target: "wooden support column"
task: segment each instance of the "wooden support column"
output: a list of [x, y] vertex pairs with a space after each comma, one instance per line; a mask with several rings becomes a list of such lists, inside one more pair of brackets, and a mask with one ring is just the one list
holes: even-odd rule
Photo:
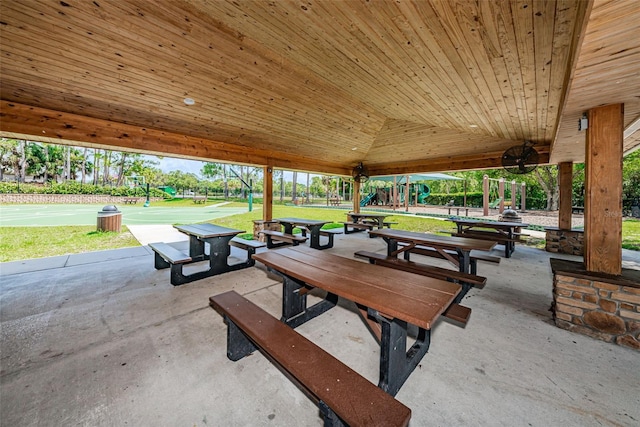
[[523, 182], [521, 185], [521, 204], [520, 209], [521, 207], [521, 212], [526, 212], [526, 184]]
[[358, 180], [354, 180], [353, 191], [353, 212], [355, 213], [359, 213], [360, 211], [360, 184], [361, 184]]
[[405, 178], [405, 212], [408, 212], [409, 208], [409, 197], [410, 193], [409, 180], [409, 175], [406, 175]]
[[573, 162], [564, 162], [559, 164], [559, 210], [558, 227], [562, 230], [571, 230], [572, 226], [572, 189], [573, 167]]
[[505, 179], [500, 177], [499, 182], [499, 196], [500, 200], [499, 205], [499, 212], [502, 214], [504, 211], [504, 199]]
[[489, 180], [488, 175], [484, 175], [483, 180], [483, 216], [488, 216], [489, 214]]
[[622, 165], [623, 143], [623, 104], [614, 104], [588, 110], [588, 127], [586, 137], [585, 181], [585, 268], [589, 271], [620, 275], [622, 266]]
[[393, 209], [395, 212], [397, 204], [398, 200], [397, 181], [396, 176], [394, 176], [393, 185], [393, 197], [392, 195], [393, 203]]
[[517, 185], [515, 180], [512, 180], [511, 185], [511, 208], [512, 210], [516, 210], [517, 202]]
[[263, 221], [271, 221], [273, 217], [272, 213], [273, 190], [273, 168], [270, 166], [265, 166], [263, 169]]

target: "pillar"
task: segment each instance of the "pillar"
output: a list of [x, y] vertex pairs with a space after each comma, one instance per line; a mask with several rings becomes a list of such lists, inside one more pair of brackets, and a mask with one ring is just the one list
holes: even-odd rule
[[521, 212], [526, 212], [526, 184], [523, 182], [521, 185]]
[[271, 221], [273, 216], [272, 215], [273, 188], [273, 168], [270, 166], [265, 166], [263, 169], [263, 221]]
[[489, 180], [488, 175], [484, 175], [483, 180], [483, 216], [488, 216], [489, 214]]
[[504, 199], [505, 179], [500, 177], [499, 182], [499, 196], [500, 200], [499, 205], [499, 212], [502, 214], [504, 211]]
[[360, 188], [361, 184], [358, 180], [354, 180], [353, 191], [353, 212], [355, 213], [359, 213], [360, 211]]
[[572, 226], [572, 188], [573, 162], [563, 162], [558, 165], [559, 171], [558, 173], [559, 177], [559, 207], [558, 228], [562, 230], [571, 230]]
[[586, 135], [585, 182], [585, 267], [588, 271], [619, 275], [622, 267], [622, 169], [624, 114], [622, 103], [593, 108], [588, 113], [588, 127]]
[[405, 177], [405, 212], [408, 212], [409, 208], [409, 197], [410, 193], [409, 182], [409, 177], [407, 174]]

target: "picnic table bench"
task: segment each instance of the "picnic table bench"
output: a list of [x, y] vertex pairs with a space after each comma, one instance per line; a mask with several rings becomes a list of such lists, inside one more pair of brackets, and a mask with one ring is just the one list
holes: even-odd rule
[[339, 206], [341, 202], [341, 201], [340, 197], [334, 197], [329, 199], [331, 205], [334, 206]]
[[457, 267], [459, 271], [466, 273], [472, 273], [471, 260], [471, 251], [488, 251], [492, 249], [496, 243], [477, 239], [453, 237], [448, 237], [431, 234], [392, 229], [385, 229], [381, 230], [372, 230], [369, 233], [383, 238], [387, 244], [387, 256], [396, 257], [399, 253], [410, 251], [417, 247], [426, 247], [431, 248], [439, 253], [439, 255]]
[[447, 219], [456, 223], [457, 231], [450, 234], [455, 237], [462, 237], [471, 238], [489, 241], [493, 241], [505, 247], [505, 257], [509, 258], [514, 251], [516, 242], [522, 242], [522, 237], [529, 236], [521, 232], [521, 228], [526, 228], [529, 224], [515, 222], [497, 221], [485, 221], [469, 219], [453, 218]]
[[[405, 260], [410, 260], [410, 253], [441, 259], [447, 259], [442, 253], [431, 247], [417, 245], [403, 252], [403, 256]], [[470, 274], [477, 274], [477, 263], [480, 261], [498, 264], [500, 263], [501, 258], [499, 257], [483, 254], [477, 251], [472, 250], [469, 257], [470, 263]], [[457, 256], [456, 252], [452, 250], [445, 250], [443, 252], [452, 256]], [[441, 232], [452, 233], [451, 229], [447, 231], [442, 230]], [[399, 243], [399, 247], [405, 246], [407, 244]]]
[[138, 198], [136, 197], [125, 197], [123, 200], [124, 203], [127, 204], [136, 204], [138, 200]]
[[264, 235], [267, 241], [266, 244], [269, 249], [275, 248], [289, 244], [296, 246], [307, 241], [307, 237], [285, 233], [279, 231], [271, 230], [262, 230], [258, 232]]
[[464, 208], [465, 216], [468, 216], [469, 208], [456, 206], [448, 206], [448, 215], [451, 215], [452, 210], [454, 210], [455, 208], [456, 214], [457, 215], [459, 215], [462, 208], [463, 210]]
[[[236, 236], [244, 231], [208, 224], [194, 224], [173, 226], [179, 231], [189, 236], [189, 252], [184, 252], [164, 242], [157, 242], [148, 244], [154, 253], [154, 268], [159, 269], [170, 268], [170, 284], [177, 286], [197, 280], [215, 275], [250, 267], [256, 264], [252, 256], [257, 248], [265, 246], [263, 242], [249, 241]], [[245, 261], [229, 265], [229, 258], [231, 251], [231, 245], [247, 251], [247, 257]], [[184, 274], [183, 265], [209, 260], [208, 269], [194, 272], [190, 274]], [[205, 244], [209, 244], [209, 254], [205, 253]]]
[[[318, 220], [292, 217], [286, 217], [284, 218], [278, 218], [273, 220], [280, 223], [284, 228], [284, 234], [289, 236], [287, 238], [295, 245], [306, 241], [307, 237], [307, 233], [309, 233], [310, 247], [314, 249], [321, 250], [327, 249], [333, 247], [334, 242], [333, 238], [337, 231], [326, 230], [322, 230], [322, 228], [325, 224], [329, 224], [331, 221]], [[293, 231], [296, 226], [302, 231], [301, 236], [295, 236], [299, 243], [293, 243], [291, 236], [294, 236]], [[328, 242], [322, 244], [320, 241], [320, 236], [328, 237]]]
[[411, 410], [391, 396], [297, 332], [233, 290], [210, 298], [210, 305], [224, 317], [227, 324], [227, 357], [233, 361], [237, 361], [259, 349], [271, 361], [287, 374], [306, 394], [311, 396], [316, 400], [325, 419], [324, 426], [407, 426], [411, 415]]
[[[359, 314], [380, 345], [380, 374], [378, 387], [394, 396], [427, 352], [430, 344], [430, 331], [439, 316], [449, 308], [461, 290], [461, 285], [404, 271], [400, 271], [298, 246], [274, 251], [267, 251], [256, 254], [254, 258], [265, 265], [267, 269], [283, 278], [282, 322], [294, 328], [320, 315], [336, 306], [339, 297], [352, 301], [359, 309]], [[307, 308], [307, 294], [313, 287], [326, 291], [325, 298]], [[414, 344], [407, 350], [408, 324], [417, 326]]]
[[[486, 277], [479, 276], [474, 274], [466, 273], [445, 268], [416, 263], [408, 260], [368, 251], [356, 251], [354, 256], [368, 259], [371, 264], [375, 264], [410, 272], [438, 279], [445, 280], [460, 284], [462, 286], [462, 290], [454, 300], [454, 303], [460, 303], [465, 295], [472, 287], [483, 288], [486, 283]], [[454, 319], [466, 324], [468, 319], [468, 314], [463, 322], [460, 318]], [[467, 309], [470, 315], [471, 310]]]
[[193, 202], [196, 204], [205, 204], [207, 197], [203, 196], [194, 196], [193, 198]]
[[[376, 228], [380, 229], [385, 227], [389, 228], [394, 224], [398, 224], [395, 222], [391, 222], [383, 220], [390, 215], [386, 214], [364, 213], [357, 213], [351, 212], [347, 214], [347, 221], [343, 222], [345, 234], [349, 234], [359, 232], [366, 230], [370, 231]], [[370, 237], [374, 237], [371, 234]]]

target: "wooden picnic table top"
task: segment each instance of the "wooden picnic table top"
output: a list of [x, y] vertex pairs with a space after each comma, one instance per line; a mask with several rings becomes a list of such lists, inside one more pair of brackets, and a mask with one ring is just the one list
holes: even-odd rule
[[391, 214], [375, 213], [355, 213], [351, 212], [346, 214], [348, 215], [346, 216], [350, 216], [353, 218], [386, 218], [387, 216], [391, 216]]
[[452, 221], [459, 225], [465, 225], [470, 226], [490, 228], [497, 229], [504, 229], [509, 228], [520, 227], [525, 228], [530, 225], [527, 223], [512, 222], [500, 221], [488, 221], [468, 219], [456, 218], [448, 218], [447, 221]]
[[254, 259], [288, 276], [298, 279], [311, 286], [317, 287], [377, 311], [388, 317], [399, 319], [425, 329], [430, 329], [439, 316], [448, 308], [461, 289], [460, 285], [454, 283], [362, 262], [356, 260], [314, 250], [304, 247], [295, 247], [276, 250], [253, 255]]
[[448, 236], [442, 236], [431, 234], [394, 229], [369, 230], [369, 234], [374, 236], [392, 239], [403, 242], [412, 243], [419, 245], [434, 247], [445, 249], [469, 251], [473, 250], [490, 251], [496, 245], [496, 241], [491, 241], [471, 238]]
[[283, 218], [277, 218], [272, 220], [282, 223], [287, 223], [299, 226], [309, 226], [322, 225], [333, 222], [332, 221], [308, 219], [291, 217], [287, 217]]
[[234, 236], [246, 232], [243, 230], [238, 230], [207, 223], [201, 224], [179, 225], [173, 226], [179, 231], [191, 236], [194, 236], [200, 238], [209, 238], [227, 236]]

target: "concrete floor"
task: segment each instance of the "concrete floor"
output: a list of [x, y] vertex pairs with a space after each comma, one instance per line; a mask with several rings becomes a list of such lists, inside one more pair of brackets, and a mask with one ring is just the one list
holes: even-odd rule
[[[234, 289], [278, 317], [282, 286], [258, 266], [176, 287], [169, 285], [169, 270], [155, 271], [151, 252], [145, 247], [40, 260], [0, 264], [1, 295], [0, 318], [1, 323], [0, 420], [1, 426], [302, 426], [323, 425], [316, 406], [259, 353], [233, 363], [226, 358], [226, 328], [219, 314], [208, 306], [208, 296]], [[640, 353], [554, 327], [549, 310], [552, 284], [548, 253], [519, 245], [512, 259], [502, 259], [501, 265], [481, 264], [478, 273], [489, 277], [485, 289], [471, 291], [463, 303], [474, 310], [466, 329], [443, 321], [434, 326], [430, 350], [396, 397], [412, 410], [411, 426], [459, 426], [463, 425], [514, 426], [636, 426], [640, 424]], [[338, 307], [298, 328], [297, 330], [370, 380], [377, 383], [379, 348], [348, 302], [341, 302]], [[337, 237], [334, 253], [350, 257], [356, 249], [385, 251], [384, 241], [359, 234]], [[640, 266], [637, 254], [625, 251], [626, 264]]]

